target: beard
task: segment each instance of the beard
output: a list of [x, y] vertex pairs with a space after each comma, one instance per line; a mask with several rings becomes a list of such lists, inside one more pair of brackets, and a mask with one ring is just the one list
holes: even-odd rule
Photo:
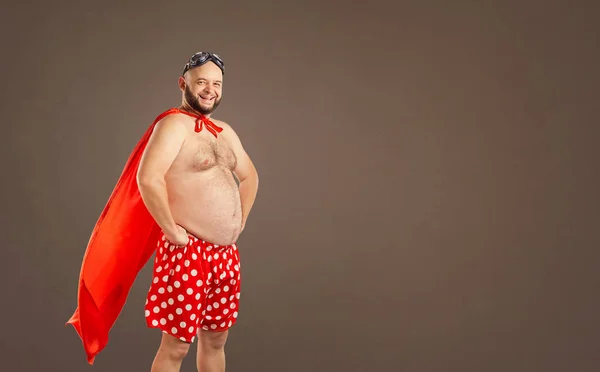
[[196, 111], [204, 115], [208, 115], [215, 111], [221, 102], [221, 98], [215, 99], [213, 103], [210, 107], [203, 105], [199, 102], [199, 97], [195, 96], [186, 85], [185, 92], [185, 99], [189, 106]]

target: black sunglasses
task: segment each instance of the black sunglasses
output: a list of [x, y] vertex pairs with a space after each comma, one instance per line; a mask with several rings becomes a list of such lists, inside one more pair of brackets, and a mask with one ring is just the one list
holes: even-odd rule
[[182, 75], [186, 73], [190, 69], [204, 64], [209, 61], [214, 62], [221, 70], [224, 75], [224, 63], [220, 56], [214, 53], [208, 52], [198, 52], [192, 56], [186, 64], [183, 71]]

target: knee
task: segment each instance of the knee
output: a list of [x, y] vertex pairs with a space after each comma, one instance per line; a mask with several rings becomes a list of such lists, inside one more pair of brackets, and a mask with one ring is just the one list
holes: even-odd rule
[[228, 331], [220, 332], [202, 331], [201, 335], [200, 335], [203, 347], [206, 349], [215, 350], [219, 350], [224, 348], [227, 340]]
[[176, 339], [163, 339], [163, 342], [161, 344], [161, 348], [163, 352], [169, 359], [177, 361], [183, 360], [187, 354], [189, 350], [190, 345], [189, 344]]

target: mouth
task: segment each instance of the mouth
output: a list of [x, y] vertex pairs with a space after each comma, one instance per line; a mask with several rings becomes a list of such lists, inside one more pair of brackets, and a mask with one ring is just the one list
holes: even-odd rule
[[208, 105], [213, 103], [215, 99], [215, 96], [199, 95], [199, 101], [203, 104], [204, 104]]

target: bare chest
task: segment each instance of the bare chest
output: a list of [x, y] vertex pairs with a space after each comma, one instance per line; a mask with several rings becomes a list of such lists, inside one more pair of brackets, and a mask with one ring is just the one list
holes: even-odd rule
[[204, 135], [197, 135], [187, 140], [180, 153], [178, 161], [181, 168], [186, 171], [195, 172], [200, 172], [208, 170], [215, 167], [220, 167], [232, 170], [237, 166], [237, 160], [234, 153], [228, 144], [224, 139], [211, 137]]

